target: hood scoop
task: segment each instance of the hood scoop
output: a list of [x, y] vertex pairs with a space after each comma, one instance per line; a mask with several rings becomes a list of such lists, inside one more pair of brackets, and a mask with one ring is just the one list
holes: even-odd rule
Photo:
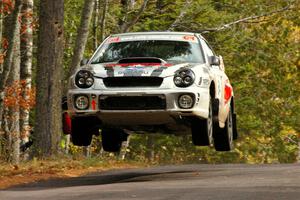
[[120, 64], [131, 64], [135, 63], [134, 64], [138, 63], [145, 64], [145, 63], [150, 64], [163, 64], [167, 62], [159, 58], [151, 57], [131, 57], [129, 58], [120, 59], [118, 62]]

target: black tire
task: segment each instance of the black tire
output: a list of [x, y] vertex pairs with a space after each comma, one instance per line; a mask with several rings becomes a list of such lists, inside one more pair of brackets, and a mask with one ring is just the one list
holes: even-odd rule
[[88, 132], [88, 127], [87, 118], [73, 118], [72, 121], [72, 125], [71, 130], [72, 128], [71, 135], [71, 139], [73, 144], [77, 146], [89, 146], [91, 143], [93, 134], [89, 131]]
[[94, 135], [99, 135], [99, 128], [101, 124], [101, 121], [96, 117], [76, 117], [72, 119], [71, 124], [72, 122], [71, 131], [71, 139], [73, 144], [77, 146], [89, 146], [91, 143], [93, 134]]
[[237, 117], [235, 113], [232, 114], [233, 124], [233, 140], [237, 140], [239, 136], [237, 129]]
[[213, 144], [213, 117], [212, 102], [210, 99], [209, 106], [209, 115], [207, 119], [205, 119], [193, 118], [191, 123], [192, 137], [192, 141], [194, 145], [199, 146], [208, 146]]
[[213, 134], [215, 150], [218, 151], [229, 151], [233, 150], [234, 146], [233, 145], [233, 121], [231, 108], [230, 108], [226, 122], [224, 128], [220, 128], [218, 124], [216, 122], [215, 127]]
[[126, 134], [123, 130], [117, 129], [107, 128], [103, 128], [101, 133], [102, 139], [102, 146], [104, 151], [111, 152], [119, 152], [121, 148], [122, 144], [123, 141], [127, 141], [128, 134]]

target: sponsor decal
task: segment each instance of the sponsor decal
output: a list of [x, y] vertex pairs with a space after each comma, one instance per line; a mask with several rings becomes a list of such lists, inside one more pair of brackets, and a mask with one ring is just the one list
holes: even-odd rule
[[161, 75], [163, 71], [164, 70], [168, 68], [166, 67], [160, 67], [156, 69], [151, 73], [151, 76], [157, 77]]
[[107, 42], [108, 43], [115, 43], [120, 42], [120, 37], [112, 37], [108, 39]]
[[124, 76], [142, 76], [142, 74], [145, 74], [144, 68], [142, 67], [129, 67], [125, 69], [126, 70], [122, 72]]
[[205, 78], [204, 77], [203, 81], [202, 81], [204, 86], [208, 86], [210, 84], [210, 80]]
[[187, 35], [183, 36], [183, 39], [189, 41], [196, 41], [196, 40], [195, 36]]

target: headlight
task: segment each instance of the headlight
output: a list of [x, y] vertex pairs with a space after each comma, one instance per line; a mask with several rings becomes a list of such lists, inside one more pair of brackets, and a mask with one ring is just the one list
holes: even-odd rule
[[190, 69], [182, 69], [178, 71], [177, 71], [174, 76], [174, 80], [173, 78], [174, 84], [178, 87], [187, 87], [193, 84], [195, 80], [195, 76], [194, 72]]
[[75, 107], [79, 110], [86, 110], [89, 106], [89, 100], [87, 96], [85, 95], [78, 95], [80, 96], [76, 96], [75, 99]]
[[94, 80], [93, 75], [90, 71], [86, 70], [80, 70], [76, 75], [75, 80], [75, 84], [80, 88], [87, 88], [91, 87], [94, 83]]
[[185, 95], [181, 95], [178, 100], [179, 107], [183, 108], [184, 109], [188, 109], [192, 108], [194, 104], [194, 100], [193, 96], [188, 94], [183, 94]]

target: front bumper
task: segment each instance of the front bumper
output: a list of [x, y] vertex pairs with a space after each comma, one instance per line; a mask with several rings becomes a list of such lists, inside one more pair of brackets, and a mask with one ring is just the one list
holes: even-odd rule
[[[68, 103], [69, 113], [72, 117], [77, 116], [92, 115], [96, 115], [104, 122], [109, 124], [126, 125], [136, 125], [147, 124], [151, 125], [158, 124], [164, 124], [174, 122], [174, 119], [179, 119], [184, 116], [197, 116], [201, 118], [208, 118], [208, 112], [209, 92], [208, 88], [194, 87], [190, 87], [188, 88], [164, 89], [140, 89], [128, 89], [124, 88], [116, 90], [98, 90], [76, 89], [68, 91]], [[194, 106], [190, 109], [181, 109], [178, 103], [179, 97], [184, 94], [191, 94], [194, 98]], [[89, 107], [85, 110], [78, 110], [74, 105], [75, 97], [79, 95], [86, 95], [89, 99]], [[139, 99], [145, 100], [150, 99], [147, 103], [143, 104], [137, 103], [124, 102], [124, 100]], [[103, 102], [106, 98], [111, 105], [104, 104]], [[116, 103], [119, 97], [120, 103]]]

